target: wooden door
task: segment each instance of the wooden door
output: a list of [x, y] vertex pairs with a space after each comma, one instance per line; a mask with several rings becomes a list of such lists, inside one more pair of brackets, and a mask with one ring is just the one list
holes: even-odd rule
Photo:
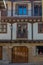
[[0, 60], [2, 60], [2, 47], [0, 45]]
[[15, 63], [27, 63], [28, 61], [28, 48], [24, 46], [15, 46], [14, 48], [13, 46], [12, 53], [12, 62]]

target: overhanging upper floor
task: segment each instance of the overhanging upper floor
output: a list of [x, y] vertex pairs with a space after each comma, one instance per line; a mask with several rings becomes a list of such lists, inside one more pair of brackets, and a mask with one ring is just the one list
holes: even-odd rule
[[[42, 5], [40, 0], [37, 1], [35, 0], [36, 1], [32, 0], [28, 0], [28, 2], [24, 2], [21, 1], [22, 0], [16, 0], [22, 2], [18, 2], [14, 2], [12, 3], [11, 1], [7, 1], [6, 4], [7, 4], [7, 8], [3, 9], [5, 10], [0, 10], [0, 21], [9, 22], [13, 22], [11, 23], [16, 22], [18, 21], [18, 22], [22, 21], [23, 23], [23, 21], [28, 22], [42, 22]], [[29, 2], [31, 1], [35, 1], [33, 2]], [[23, 2], [22, 4], [20, 3]], [[13, 1], [15, 0], [11, 0]], [[27, 0], [25, 0], [25, 1], [26, 1]]]
[[17, 22], [28, 22], [32, 23], [39, 22], [43, 22], [42, 19], [42, 17], [41, 16], [37, 17], [33, 17], [23, 16], [18, 16], [12, 17], [14, 16], [10, 17], [3, 17], [5, 16], [1, 17], [0, 22], [12, 23]]

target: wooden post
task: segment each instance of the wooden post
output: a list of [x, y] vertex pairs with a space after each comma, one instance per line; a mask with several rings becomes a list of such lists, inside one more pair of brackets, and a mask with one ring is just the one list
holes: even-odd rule
[[0, 12], [0, 21], [1, 19], [1, 10]]
[[42, 1], [42, 22], [43, 20], [43, 0]]

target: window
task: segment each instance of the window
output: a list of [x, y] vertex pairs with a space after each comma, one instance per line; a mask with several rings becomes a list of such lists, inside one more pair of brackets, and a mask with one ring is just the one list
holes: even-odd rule
[[34, 5], [34, 16], [42, 16], [42, 5]]
[[0, 33], [7, 33], [7, 24], [2, 24], [1, 22], [0, 27]]
[[25, 5], [18, 5], [18, 7], [17, 14], [20, 15], [27, 15], [27, 6]]
[[20, 24], [17, 24], [17, 38], [27, 38], [27, 24], [22, 24], [24, 23]]
[[1, 11], [1, 16], [7, 16], [7, 10], [6, 9], [4, 10]]
[[6, 4], [5, 0], [3, 1], [4, 0], [0, 1], [0, 9], [5, 9], [6, 8]]
[[2, 2], [0, 2], [0, 9], [5, 9], [4, 3]]
[[[5, 9], [1, 10], [1, 16], [7, 16], [8, 7]], [[6, 5], [7, 7], [7, 4]]]
[[43, 46], [36, 46], [36, 49], [39, 55], [42, 55], [43, 53]]
[[38, 33], [43, 33], [43, 23], [39, 23], [38, 26]]

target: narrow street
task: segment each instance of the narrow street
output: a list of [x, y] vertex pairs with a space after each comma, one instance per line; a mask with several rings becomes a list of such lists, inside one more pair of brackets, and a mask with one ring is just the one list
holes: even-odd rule
[[0, 64], [1, 65], [43, 65], [43, 63], [12, 63], [10, 64]]

